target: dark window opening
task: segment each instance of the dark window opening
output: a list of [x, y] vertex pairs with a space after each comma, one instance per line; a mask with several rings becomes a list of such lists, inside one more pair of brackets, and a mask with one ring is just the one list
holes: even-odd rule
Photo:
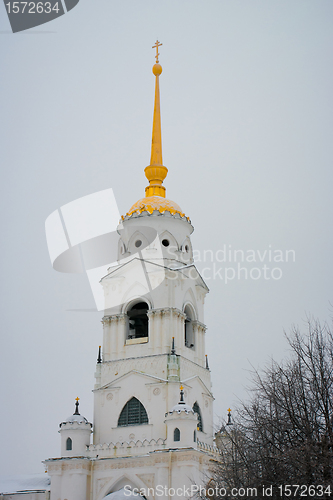
[[197, 430], [202, 432], [203, 430], [203, 426], [201, 413], [200, 408], [197, 402], [195, 402], [192, 409], [193, 409], [194, 413], [195, 413], [198, 415], [197, 426]]
[[136, 398], [132, 397], [126, 404], [122, 410], [119, 417], [118, 422], [118, 426], [139, 425], [144, 424], [148, 424], [148, 416], [146, 411], [144, 407], [140, 401]]
[[142, 241], [140, 240], [136, 240], [135, 245], [138, 249], [142, 244]]
[[196, 430], [194, 430], [194, 434], [193, 439], [195, 443], [196, 441]]
[[169, 240], [165, 239], [163, 239], [162, 242], [163, 246], [168, 247], [170, 243]]
[[148, 306], [145, 302], [141, 302], [136, 304], [127, 312], [128, 320], [128, 328], [127, 339], [134, 339], [139, 338], [148, 337], [148, 315], [147, 317]]
[[180, 430], [177, 428], [175, 428], [174, 431], [174, 439], [175, 443], [176, 441], [180, 441]]
[[66, 450], [68, 451], [72, 450], [72, 440], [69, 436], [66, 441]]
[[186, 306], [184, 311], [186, 316], [185, 320], [185, 324], [184, 329], [185, 327], [184, 336], [184, 342], [186, 347], [190, 348], [194, 348], [194, 333], [193, 328], [192, 315], [189, 307], [187, 306]]

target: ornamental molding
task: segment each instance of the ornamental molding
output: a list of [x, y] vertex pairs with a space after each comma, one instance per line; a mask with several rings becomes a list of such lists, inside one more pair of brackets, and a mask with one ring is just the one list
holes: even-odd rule
[[148, 316], [165, 316], [167, 317], [171, 315], [185, 319], [186, 315], [179, 309], [174, 307], [165, 307], [167, 308], [152, 309], [147, 311]]
[[95, 490], [96, 492], [96, 497], [98, 497], [102, 489], [104, 489], [107, 484], [113, 479], [113, 476], [108, 476], [110, 477], [106, 477], [97, 479], [96, 484]]
[[160, 309], [152, 309], [147, 311], [147, 314], [149, 318], [151, 317], [155, 317], [157, 318], [162, 316], [162, 310]]
[[48, 463], [47, 465], [47, 469], [49, 473], [60, 472], [62, 469], [62, 464], [60, 463]]
[[[216, 455], [214, 447], [200, 443], [202, 447], [200, 451], [195, 449], [181, 450], [161, 450], [148, 452], [146, 455], [142, 455], [131, 457], [107, 457], [94, 460], [94, 471], [106, 471], [112, 469], [134, 469], [140, 467], [144, 467], [158, 465], [163, 465], [163, 463], [167, 468], [170, 460], [170, 453], [172, 453], [171, 458], [171, 462], [183, 462], [208, 463], [211, 457], [208, 455]], [[147, 476], [145, 480], [149, 480]]]
[[125, 469], [143, 467], [154, 465], [152, 458], [148, 455], [147, 455], [143, 457], [137, 457], [129, 459], [128, 460], [127, 456], [125, 461], [124, 458], [106, 458], [95, 462], [95, 467], [94, 467], [96, 471], [106, 471], [112, 469]]
[[155, 475], [153, 474], [136, 474], [137, 477], [149, 488], [154, 488], [155, 486]]
[[205, 333], [207, 329], [206, 325], [197, 320], [192, 320], [192, 324], [198, 328], [198, 329], [202, 330], [203, 333]]
[[108, 315], [104, 316], [101, 321], [103, 324], [107, 324], [112, 322], [116, 322], [125, 320], [126, 316], [125, 314], [121, 313], [122, 314]]
[[46, 465], [47, 465], [48, 472], [52, 473], [57, 472], [70, 471], [84, 471], [91, 472], [92, 464], [90, 458], [79, 459], [75, 457], [65, 457], [67, 458], [58, 459], [55, 461], [47, 461]]
[[[159, 358], [164, 356], [168, 356], [169, 353], [162, 353], [160, 354], [154, 354], [145, 356], [133, 357], [125, 358], [121, 358], [110, 360], [105, 361], [104, 360], [103, 365], [108, 365], [110, 366], [113, 362], [115, 367], [117, 366], [116, 363], [119, 363], [126, 364], [131, 361], [136, 360], [138, 361], [143, 360], [147, 360], [151, 358]], [[155, 360], [158, 362], [159, 364], [159, 360]]]
[[87, 462], [83, 463], [64, 463], [62, 469], [63, 471], [76, 470], [81, 470], [90, 472], [91, 470], [91, 465], [90, 460], [87, 464]]

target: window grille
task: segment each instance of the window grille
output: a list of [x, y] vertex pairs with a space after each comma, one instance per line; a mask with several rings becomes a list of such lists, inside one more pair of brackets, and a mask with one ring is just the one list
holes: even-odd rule
[[119, 417], [118, 422], [118, 426], [139, 425], [144, 424], [148, 424], [148, 416], [146, 411], [144, 407], [140, 401], [136, 398], [132, 397], [126, 404], [122, 410]]

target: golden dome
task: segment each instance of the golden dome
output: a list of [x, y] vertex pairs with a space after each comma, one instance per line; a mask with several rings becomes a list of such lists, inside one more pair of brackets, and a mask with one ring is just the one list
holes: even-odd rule
[[146, 211], [151, 215], [157, 209], [160, 213], [164, 213], [166, 211], [170, 212], [173, 215], [177, 213], [182, 217], [185, 216], [178, 204], [170, 200], [163, 197], [157, 196], [149, 196], [151, 197], [146, 197], [139, 200], [134, 204], [126, 215], [129, 217], [135, 213], [139, 214]]

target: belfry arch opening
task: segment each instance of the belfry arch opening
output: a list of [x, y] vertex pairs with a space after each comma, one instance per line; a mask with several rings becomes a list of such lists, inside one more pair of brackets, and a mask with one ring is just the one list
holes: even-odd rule
[[188, 305], [186, 305], [184, 311], [186, 318], [185, 316], [184, 327], [184, 343], [186, 347], [193, 349], [195, 348], [195, 338], [193, 326], [194, 314], [192, 308]]
[[197, 424], [197, 430], [203, 432], [203, 424], [202, 420], [201, 411], [198, 403], [196, 402], [195, 402], [192, 409], [193, 409], [194, 413], [196, 413], [198, 417]]
[[141, 338], [141, 342], [148, 342], [148, 310], [149, 308], [147, 303], [142, 301], [133, 305], [128, 309], [127, 314], [127, 322], [126, 343], [136, 343], [134, 342], [130, 342]]

